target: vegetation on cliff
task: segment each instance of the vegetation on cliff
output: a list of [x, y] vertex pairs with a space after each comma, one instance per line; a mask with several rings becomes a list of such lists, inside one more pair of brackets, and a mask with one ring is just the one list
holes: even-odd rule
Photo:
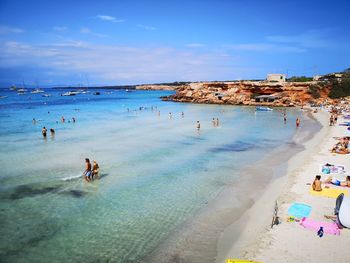
[[350, 69], [347, 69], [343, 74], [341, 80], [336, 79], [332, 79], [331, 78], [330, 83], [332, 87], [330, 92], [329, 97], [333, 99], [336, 99], [344, 97], [350, 96]]

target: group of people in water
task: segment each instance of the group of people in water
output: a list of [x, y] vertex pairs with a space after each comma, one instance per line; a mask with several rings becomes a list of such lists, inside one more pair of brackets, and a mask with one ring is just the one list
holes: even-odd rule
[[83, 173], [83, 178], [88, 182], [93, 181], [91, 180], [98, 179], [99, 177], [99, 166], [95, 159], [94, 161], [93, 159], [93, 165], [91, 165], [89, 158], [85, 158], [85, 170]]

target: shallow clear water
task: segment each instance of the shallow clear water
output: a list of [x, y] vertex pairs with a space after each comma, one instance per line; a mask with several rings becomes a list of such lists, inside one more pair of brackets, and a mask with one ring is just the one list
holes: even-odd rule
[[[0, 95], [10, 96], [0, 100], [0, 166], [1, 229], [0, 256], [3, 262], [66, 262], [125, 262], [138, 260], [147, 255], [172, 233], [174, 229], [193, 216], [197, 211], [218, 194], [225, 184], [234, 183], [242, 169], [260, 159], [281, 144], [289, 143], [296, 131], [294, 121], [299, 112], [294, 109], [287, 109], [288, 123], [284, 124], [281, 110], [276, 109], [272, 112], [257, 112], [251, 107], [184, 104], [160, 101], [159, 97], [170, 92], [146, 91], [101, 91], [101, 96], [95, 96], [91, 93], [68, 97], [58, 96], [65, 91], [51, 90], [52, 97], [44, 98], [40, 94], [18, 95], [14, 92], [1, 90]], [[101, 168], [101, 178], [91, 183], [84, 182], [81, 178], [85, 157], [97, 160]], [[45, 140], [41, 135], [42, 126], [56, 129], [56, 135]], [[211, 121], [214, 116], [220, 119], [220, 127], [213, 127]], [[196, 120], [201, 121], [201, 131], [196, 131]], [[73, 116], [77, 119], [76, 123], [68, 122]], [[60, 123], [61, 116], [65, 116], [66, 122]], [[33, 118], [40, 120], [35, 124], [31, 123]]]

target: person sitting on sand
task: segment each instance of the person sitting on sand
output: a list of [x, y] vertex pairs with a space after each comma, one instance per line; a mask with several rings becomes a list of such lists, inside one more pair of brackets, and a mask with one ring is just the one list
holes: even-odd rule
[[99, 166], [97, 162], [95, 161], [97, 160], [93, 160], [92, 175], [92, 179], [94, 179], [95, 175], [98, 179], [99, 175]]
[[91, 177], [92, 173], [91, 168], [91, 164], [89, 158], [85, 158], [85, 170], [83, 174], [84, 177], [87, 182], [91, 181]]
[[312, 189], [315, 191], [322, 191], [322, 185], [321, 187], [322, 182], [321, 181], [321, 177], [320, 175], [316, 175], [316, 176], [312, 184]]
[[329, 177], [325, 180], [325, 183], [330, 183], [337, 186], [343, 186], [350, 187], [350, 176], [347, 176], [345, 181], [342, 181], [334, 177], [331, 176]]
[[42, 130], [42, 134], [45, 139], [47, 135], [47, 131], [46, 127], [43, 127]]

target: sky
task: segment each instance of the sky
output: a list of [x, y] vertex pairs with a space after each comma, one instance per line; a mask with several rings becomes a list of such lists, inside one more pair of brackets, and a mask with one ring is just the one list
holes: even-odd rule
[[262, 0], [204, 0], [140, 1], [136, 0], [92, 1], [72, 1], [0, 0], [0, 85], [23, 83], [32, 84], [37, 83], [44, 86], [67, 85], [118, 85], [183, 81], [202, 81], [256, 79], [264, 79], [268, 73], [282, 73], [291, 76], [310, 76], [341, 71], [350, 67], [350, 0], [323, 1], [305, 0], [266, 1]]

